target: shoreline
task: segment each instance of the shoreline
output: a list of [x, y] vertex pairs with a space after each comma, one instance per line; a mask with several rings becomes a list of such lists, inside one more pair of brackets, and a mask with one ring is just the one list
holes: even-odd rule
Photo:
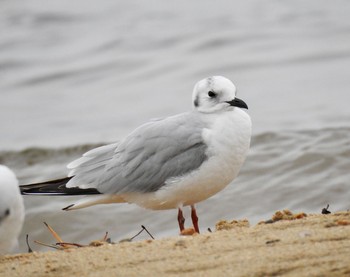
[[0, 276], [112, 276], [150, 276], [156, 273], [162, 276], [218, 276], [223, 273], [228, 276], [321, 276], [345, 276], [350, 274], [350, 265], [348, 257], [350, 257], [350, 211], [324, 215], [320, 214], [312, 214], [291, 218], [280, 218], [274, 222], [267, 221], [250, 227], [247, 220], [218, 222], [217, 226], [226, 226], [219, 230], [198, 235], [171, 237], [163, 239], [132, 242], [122, 242], [114, 244], [106, 244], [96, 247], [86, 247], [45, 252], [38, 252], [10, 255], [0, 257]]

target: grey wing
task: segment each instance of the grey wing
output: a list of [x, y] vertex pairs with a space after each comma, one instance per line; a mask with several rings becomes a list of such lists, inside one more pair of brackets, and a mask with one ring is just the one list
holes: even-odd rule
[[98, 147], [87, 152], [80, 158], [76, 160], [67, 165], [67, 168], [70, 169], [68, 177], [74, 177], [65, 186], [69, 188], [73, 187], [86, 188], [97, 188], [97, 184], [96, 181], [98, 176], [103, 173], [106, 166], [113, 158], [115, 149], [117, 148], [118, 142], [113, 144], [106, 145], [104, 146]]
[[[155, 191], [162, 187], [168, 178], [181, 176], [189, 172], [198, 168], [206, 159], [206, 145], [202, 139], [203, 122], [194, 113], [187, 113], [161, 120], [151, 122], [141, 126], [133, 132], [117, 146], [113, 154], [113, 157], [106, 162], [103, 169], [91, 185], [85, 186], [96, 188], [103, 193], [151, 192]], [[86, 175], [91, 175], [87, 171]], [[77, 176], [72, 179], [73, 180], [81, 175]]]

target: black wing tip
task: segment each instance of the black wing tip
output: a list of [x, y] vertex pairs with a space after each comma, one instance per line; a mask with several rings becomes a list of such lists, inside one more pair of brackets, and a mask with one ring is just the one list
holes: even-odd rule
[[72, 177], [67, 177], [63, 178], [50, 181], [43, 182], [25, 185], [20, 185], [20, 190], [22, 195], [57, 195], [64, 194], [64, 193], [63, 189], [68, 182]]
[[71, 188], [67, 188], [66, 185], [72, 177], [68, 177], [64, 178], [50, 181], [20, 186], [20, 190], [22, 195], [39, 195], [53, 196], [76, 195], [82, 195], [101, 194], [97, 189], [91, 188], [83, 189], [76, 187]]

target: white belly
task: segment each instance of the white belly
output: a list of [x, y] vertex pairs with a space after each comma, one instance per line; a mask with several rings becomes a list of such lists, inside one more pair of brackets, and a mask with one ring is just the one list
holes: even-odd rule
[[[241, 109], [237, 108], [230, 112], [223, 113], [219, 116], [215, 114], [215, 121], [213, 118], [211, 127], [203, 130], [203, 137], [204, 141], [208, 146], [207, 153], [208, 159], [202, 164], [200, 168], [184, 176], [167, 180], [166, 185], [161, 189], [155, 192], [144, 194], [134, 194], [122, 195], [126, 202], [134, 203], [140, 206], [151, 209], [171, 209], [187, 205], [191, 205], [204, 200], [212, 196], [223, 189], [237, 176], [242, 165], [245, 159], [250, 145], [251, 131], [251, 123], [249, 115]], [[211, 115], [208, 113], [209, 120]]]

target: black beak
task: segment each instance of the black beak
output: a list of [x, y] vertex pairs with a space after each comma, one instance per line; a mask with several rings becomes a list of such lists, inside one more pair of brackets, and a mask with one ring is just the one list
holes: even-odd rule
[[236, 97], [236, 98], [230, 101], [228, 101], [226, 102], [232, 106], [235, 106], [236, 107], [248, 109], [248, 107], [246, 103], [242, 100]]

